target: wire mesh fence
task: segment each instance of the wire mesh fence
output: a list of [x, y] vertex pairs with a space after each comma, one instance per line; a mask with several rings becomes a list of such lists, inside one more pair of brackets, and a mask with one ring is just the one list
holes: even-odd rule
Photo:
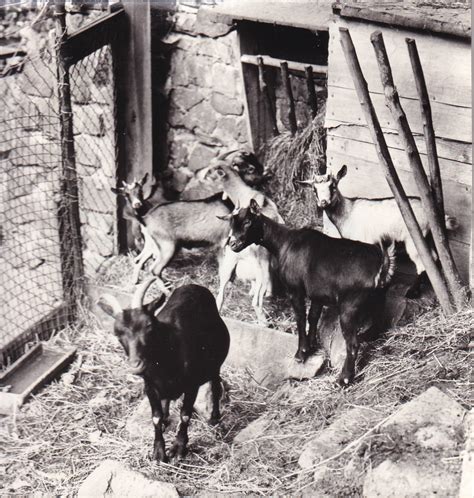
[[111, 50], [107, 44], [71, 67], [70, 74], [76, 166], [79, 185], [79, 198], [83, 245], [83, 254], [86, 277], [93, 278], [105, 260], [117, 252], [116, 197], [111, 191], [116, 182], [114, 98], [114, 91]]
[[[0, 105], [3, 111], [0, 117], [0, 260], [0, 285], [2, 292], [0, 303], [0, 368], [5, 368], [26, 351], [33, 344], [47, 337], [71, 321], [79, 297], [77, 289], [83, 289], [84, 275], [69, 253], [76, 243], [80, 247], [86, 276], [92, 279], [103, 262], [117, 250], [116, 199], [109, 188], [115, 185], [115, 145], [114, 86], [110, 45], [106, 45], [69, 68], [75, 154], [73, 164], [76, 173], [70, 176], [71, 163], [65, 164], [62, 146], [67, 139], [61, 131], [55, 37], [50, 34], [50, 42], [26, 55], [20, 50], [8, 59], [4, 56], [0, 67]], [[79, 202], [80, 231], [77, 235], [80, 240], [71, 242], [71, 204]], [[63, 187], [72, 179], [76, 183], [73, 189]], [[76, 199], [70, 194], [77, 191]]]

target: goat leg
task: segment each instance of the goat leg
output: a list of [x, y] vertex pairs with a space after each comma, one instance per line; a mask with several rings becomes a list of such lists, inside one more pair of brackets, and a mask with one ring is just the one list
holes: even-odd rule
[[343, 335], [346, 345], [346, 358], [341, 372], [338, 379], [338, 382], [341, 387], [347, 387], [353, 382], [355, 375], [355, 365], [358, 353], [359, 345], [357, 334], [357, 330], [354, 326], [354, 319], [357, 317], [350, 315], [345, 315], [341, 312], [340, 322]]
[[185, 456], [188, 442], [188, 427], [192, 414], [194, 403], [196, 399], [198, 391], [198, 387], [194, 387], [194, 388], [184, 393], [183, 403], [180, 414], [180, 422], [176, 438], [172, 446], [168, 451], [168, 457], [171, 459], [177, 457], [181, 458]]
[[292, 294], [290, 297], [296, 318], [298, 335], [298, 349], [295, 355], [296, 362], [304, 362], [309, 355], [308, 340], [306, 333], [306, 315], [305, 298], [303, 294]]
[[145, 381], [145, 391], [149, 400], [152, 412], [152, 419], [155, 431], [154, 447], [153, 450], [152, 459], [164, 462], [168, 461], [165, 450], [165, 444], [163, 436], [163, 428], [164, 416], [162, 407], [162, 403], [158, 395], [152, 385]]
[[224, 250], [224, 254], [220, 262], [219, 267], [219, 291], [216, 300], [217, 309], [220, 311], [222, 307], [225, 293], [226, 286], [231, 279], [236, 267], [238, 258], [237, 254], [232, 251], [229, 246], [226, 246]]
[[309, 345], [311, 352], [317, 351], [319, 345], [317, 327], [322, 310], [322, 305], [312, 299], [310, 309], [308, 317], [309, 327]]
[[222, 394], [223, 389], [222, 388], [222, 384], [221, 379], [219, 374], [211, 381], [212, 397], [212, 410], [211, 417], [209, 421], [210, 425], [215, 425], [219, 422], [220, 418], [220, 401]]

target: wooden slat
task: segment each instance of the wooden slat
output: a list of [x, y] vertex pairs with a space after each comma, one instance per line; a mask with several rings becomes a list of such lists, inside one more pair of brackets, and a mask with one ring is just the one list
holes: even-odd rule
[[[370, 198], [387, 197], [393, 196], [383, 175], [380, 165], [354, 155], [349, 155], [332, 150], [328, 143], [328, 168], [333, 171], [337, 171], [343, 163], [348, 165], [348, 174], [340, 184], [341, 193], [350, 196], [358, 196]], [[450, 234], [450, 239], [465, 243], [470, 243], [471, 219], [471, 188], [467, 186], [451, 181], [444, 181], [443, 184], [446, 208], [446, 213], [455, 216], [460, 226], [454, 233]], [[404, 170], [399, 170], [400, 179], [408, 195], [418, 195], [412, 174]]]
[[118, 36], [123, 36], [125, 32], [126, 18], [125, 11], [122, 9], [99, 18], [86, 26], [70, 34], [62, 48], [62, 54], [69, 66], [74, 64], [91, 54], [103, 46], [108, 44], [115, 40]]
[[[367, 142], [358, 140], [353, 135], [345, 136], [338, 136], [338, 129], [333, 129], [328, 134], [328, 156], [333, 151], [366, 160], [373, 163], [378, 163], [378, 160], [375, 148], [371, 141]], [[472, 186], [472, 166], [473, 165], [440, 158], [441, 174], [443, 181], [453, 181], [468, 186]], [[391, 156], [397, 170], [411, 171], [407, 161], [405, 152], [400, 146], [390, 149]], [[428, 158], [426, 154], [420, 154], [425, 169], [428, 173]], [[389, 134], [384, 134], [393, 141], [393, 136]]]
[[[441, 138], [437, 140], [438, 158], [464, 163], [459, 168], [464, 168], [469, 175], [471, 174], [472, 156], [472, 143], [454, 141]], [[328, 135], [344, 138], [367, 143], [372, 143], [370, 132], [365, 124], [358, 125], [352, 124], [346, 124], [327, 119], [325, 125], [328, 130]], [[385, 133], [385, 138], [389, 147], [396, 149], [403, 150], [396, 132]], [[420, 135], [414, 136], [419, 152], [426, 155], [426, 147], [424, 137]]]
[[[436, 137], [470, 143], [472, 139], [472, 122], [471, 109], [433, 102], [432, 111]], [[356, 95], [355, 90], [344, 88], [328, 87], [328, 94], [327, 111], [326, 115], [328, 119], [350, 124], [365, 124], [365, 119]], [[414, 99], [401, 98], [402, 105], [407, 116], [413, 133], [422, 134], [423, 128], [418, 101]], [[396, 126], [389, 111], [385, 105], [385, 100], [383, 94], [370, 94], [383, 130], [391, 130], [396, 131]]]
[[327, 66], [296, 62], [292, 61], [287, 61], [280, 59], [264, 55], [255, 55], [243, 54], [241, 57], [241, 63], [246, 64], [258, 65], [258, 58], [261, 57], [265, 66], [274, 67], [280, 69], [281, 62], [287, 62], [289, 70], [296, 72], [305, 73], [307, 67], [311, 67], [316, 78], [319, 76], [326, 77], [328, 70]]
[[418, 98], [405, 40], [406, 37], [415, 38], [418, 47], [430, 98], [433, 102], [472, 108], [471, 79], [471, 57], [470, 44], [463, 42], [405, 30], [397, 30], [366, 23], [337, 19], [330, 28], [328, 85], [343, 88], [354, 88], [340, 44], [339, 27], [345, 26], [349, 29], [357, 52], [365, 55], [360, 62], [371, 93], [383, 94], [379, 73], [370, 39], [370, 34], [381, 27], [394, 74], [395, 83], [401, 96], [407, 98]]

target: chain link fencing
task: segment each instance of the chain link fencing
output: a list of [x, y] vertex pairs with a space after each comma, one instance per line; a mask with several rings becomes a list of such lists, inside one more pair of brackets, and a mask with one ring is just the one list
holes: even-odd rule
[[[71, 245], [63, 210], [72, 201], [62, 188], [64, 176], [61, 146], [61, 131], [57, 87], [57, 70], [54, 41], [49, 32], [50, 42], [37, 51], [0, 54], [0, 104], [2, 111], [0, 118], [0, 252], [0, 285], [2, 292], [0, 303], [0, 368], [4, 369], [40, 340], [48, 338], [72, 320], [71, 286], [84, 283], [84, 274], [75, 274], [72, 279], [64, 276], [71, 271], [67, 250]], [[79, 196], [80, 234], [85, 276], [92, 279], [102, 264], [117, 251], [116, 198], [110, 189], [116, 182], [114, 95], [114, 86], [110, 45], [106, 45], [69, 68], [77, 180]]]

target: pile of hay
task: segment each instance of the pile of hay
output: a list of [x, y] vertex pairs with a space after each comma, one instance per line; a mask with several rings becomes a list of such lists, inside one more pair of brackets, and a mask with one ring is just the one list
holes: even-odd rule
[[321, 226], [321, 216], [318, 212], [315, 197], [311, 189], [298, 184], [298, 180], [310, 179], [313, 174], [323, 174], [326, 170], [326, 131], [324, 127], [325, 108], [321, 108], [316, 117], [303, 130], [299, 130], [293, 137], [290, 132], [285, 132], [268, 141], [265, 147], [265, 169], [274, 173], [269, 183], [267, 189], [270, 196], [276, 203], [282, 216], [289, 225], [297, 227], [308, 226]]
[[[286, 382], [274, 393], [254, 384], [251, 373], [224, 368], [223, 376], [230, 386], [229, 401], [224, 407], [222, 422], [214, 429], [198, 418], [193, 419], [190, 430], [190, 453], [184, 461], [175, 465], [159, 465], [149, 460], [152, 442], [153, 427], [145, 436], [130, 436], [125, 427], [126, 421], [143, 396], [142, 380], [126, 372], [123, 351], [114, 336], [85, 311], [82, 326], [63, 331], [50, 341], [52, 345], [76, 346], [79, 354], [67, 373], [33, 397], [15, 417], [2, 420], [0, 472], [4, 492], [70, 495], [75, 493], [83, 480], [105, 459], [116, 459], [152, 478], [173, 482], [181, 494], [189, 495], [201, 492], [229, 492], [271, 494], [292, 494], [305, 491], [332, 496], [356, 496], [360, 495], [364, 468], [374, 463], [376, 442], [373, 433], [322, 466], [329, 468], [331, 478], [316, 489], [312, 489], [314, 470], [302, 472], [297, 463], [304, 444], [329, 425], [335, 417], [354, 407], [361, 406], [372, 416], [360, 419], [346, 443], [364, 434], [376, 423], [430, 386], [436, 385], [467, 407], [471, 406], [470, 371], [467, 347], [474, 316], [472, 308], [447, 318], [435, 309], [417, 318], [413, 324], [391, 330], [385, 337], [366, 347], [362, 355], [357, 381], [353, 387], [343, 391], [335, 385], [336, 373], [330, 372], [306, 382]], [[232, 444], [235, 434], [253, 420], [263, 414], [268, 422], [266, 429], [242, 446]], [[168, 444], [172, 435], [166, 435]]]

